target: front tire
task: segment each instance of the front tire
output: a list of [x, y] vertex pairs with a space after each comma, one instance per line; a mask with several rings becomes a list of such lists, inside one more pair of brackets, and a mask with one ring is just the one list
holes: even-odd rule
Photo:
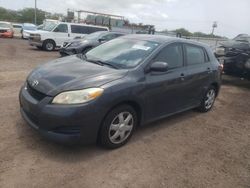
[[137, 115], [135, 111], [131, 106], [127, 105], [123, 105], [117, 107], [110, 111], [104, 120], [101, 128], [99, 137], [100, 139], [100, 144], [105, 147], [109, 149], [113, 149], [118, 148], [126, 144], [131, 137], [136, 127], [138, 122]]
[[43, 49], [47, 51], [53, 51], [55, 48], [55, 42], [52, 40], [47, 40], [45, 41], [44, 41], [43, 45]]
[[214, 86], [210, 86], [206, 92], [202, 100], [200, 107], [197, 109], [201, 112], [207, 112], [211, 110], [214, 104], [216, 96], [216, 90]]

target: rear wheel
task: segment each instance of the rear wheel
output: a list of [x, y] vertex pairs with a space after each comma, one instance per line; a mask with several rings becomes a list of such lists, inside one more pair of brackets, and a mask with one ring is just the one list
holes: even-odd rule
[[206, 92], [201, 103], [200, 107], [198, 109], [199, 111], [204, 112], [208, 112], [212, 108], [215, 101], [216, 95], [216, 90], [214, 86], [210, 86]]
[[130, 138], [132, 135], [135, 128], [137, 124], [137, 116], [135, 111], [131, 106], [127, 105], [124, 105], [117, 107], [110, 112], [108, 114], [103, 123], [100, 133], [100, 141], [101, 145], [107, 148], [112, 149], [120, 147], [127, 143]]
[[55, 48], [55, 42], [52, 40], [47, 40], [45, 41], [44, 41], [43, 45], [43, 49], [47, 51], [53, 51]]

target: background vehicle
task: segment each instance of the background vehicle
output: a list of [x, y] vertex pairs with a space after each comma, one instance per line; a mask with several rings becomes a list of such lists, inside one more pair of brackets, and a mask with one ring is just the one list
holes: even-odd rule
[[244, 77], [250, 78], [250, 36], [245, 34], [241, 34], [234, 38], [233, 40], [221, 43], [221, 46], [217, 48], [217, 49], [215, 53], [219, 60], [223, 62], [224, 69], [223, 67], [223, 69], [226, 74], [234, 74], [239, 76]]
[[22, 33], [22, 38], [24, 39], [28, 39], [30, 35], [30, 33], [37, 30], [37, 26], [33, 24], [29, 23], [24, 23], [22, 26], [21, 35]]
[[14, 34], [14, 32], [12, 24], [9, 22], [0, 22], [0, 37], [2, 37], [13, 38]]
[[98, 31], [106, 31], [110, 30], [106, 27], [95, 26], [83, 24], [79, 24], [62, 22], [57, 23], [53, 22], [52, 22], [43, 27], [42, 29], [32, 33], [29, 39], [30, 43], [30, 45], [38, 47], [48, 51], [51, 51], [55, 49], [55, 47], [59, 47], [62, 46], [63, 42], [69, 39], [72, 39], [76, 37], [82, 37], [88, 34]]
[[14, 36], [17, 37], [21, 37], [22, 25], [22, 24], [15, 23], [11, 24], [13, 25], [14, 32]]
[[98, 141], [104, 146], [110, 148], [116, 148], [126, 144], [138, 124], [144, 124], [193, 108], [197, 108], [203, 112], [209, 111], [212, 107], [220, 88], [220, 65], [208, 46], [186, 40], [161, 36], [145, 35], [128, 35], [112, 40], [94, 48], [82, 56], [71, 56], [55, 60], [36, 69], [30, 74], [24, 86], [20, 92], [20, 98], [21, 112], [25, 120], [33, 127], [48, 138], [63, 142], [73, 142], [78, 141], [89, 143]]
[[62, 46], [59, 51], [59, 52], [61, 55], [62, 56], [76, 54], [81, 53], [85, 53], [94, 47], [113, 39], [124, 35], [124, 34], [116, 32], [100, 31], [84, 36], [84, 38], [80, 38], [71, 40], [64, 42]]

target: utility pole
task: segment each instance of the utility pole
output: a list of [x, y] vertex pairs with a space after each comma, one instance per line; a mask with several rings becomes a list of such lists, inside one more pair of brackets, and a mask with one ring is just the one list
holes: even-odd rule
[[37, 0], [35, 0], [35, 26], [37, 23]]
[[218, 26], [216, 21], [214, 21], [212, 27], [212, 31], [211, 35], [214, 35], [214, 32], [215, 28], [219, 27]]

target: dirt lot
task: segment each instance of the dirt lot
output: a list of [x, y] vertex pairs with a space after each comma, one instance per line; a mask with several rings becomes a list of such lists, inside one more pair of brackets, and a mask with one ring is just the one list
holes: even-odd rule
[[163, 187], [223, 187], [227, 188], [250, 187], [250, 82], [236, 78], [226, 77], [225, 83], [212, 111], [206, 114], [190, 111], [160, 121], [139, 129], [126, 146], [119, 149], [110, 151], [94, 146], [80, 146], [70, 147], [58, 145], [44, 140], [23, 121], [19, 113], [18, 94], [20, 88], [29, 72], [35, 67], [47, 61], [58, 57], [58, 52], [44, 52], [28, 46], [27, 41], [15, 39], [0, 39], [0, 150], [0, 187], [77, 187], [92, 188], [103, 187], [107, 188], [118, 187], [150, 187], [154, 188]]

